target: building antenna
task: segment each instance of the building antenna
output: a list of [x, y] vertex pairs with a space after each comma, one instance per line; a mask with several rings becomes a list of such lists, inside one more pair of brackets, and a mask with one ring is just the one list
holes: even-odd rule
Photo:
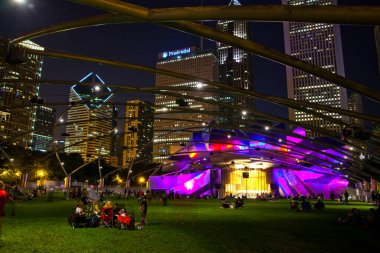
[[[200, 50], [203, 51], [203, 46], [204, 48], [203, 42], [203, 38], [201, 35], [200, 40]], [[203, 0], [201, 0], [201, 7], [205, 6], [204, 5], [204, 4]], [[201, 25], [203, 25], [203, 20], [201, 20]]]

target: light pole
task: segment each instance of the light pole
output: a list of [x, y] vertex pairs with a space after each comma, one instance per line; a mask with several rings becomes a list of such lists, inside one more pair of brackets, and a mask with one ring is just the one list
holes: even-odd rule
[[144, 177], [140, 177], [138, 180], [140, 184], [140, 188], [142, 189], [142, 184], [146, 182], [144, 181], [146, 181]]
[[248, 183], [249, 173], [250, 172], [246, 171], [242, 173], [243, 178], [247, 179], [246, 180], [246, 199], [248, 196]]
[[37, 178], [38, 176], [40, 180], [40, 182], [39, 186], [42, 187], [44, 187], [44, 179], [46, 175], [46, 174], [45, 170], [41, 169], [40, 169], [36, 171]]
[[27, 3], [27, 0], [12, 0], [13, 3], [23, 5]]
[[15, 174], [16, 178], [16, 186], [18, 186], [18, 180], [21, 175], [21, 172], [17, 171]]

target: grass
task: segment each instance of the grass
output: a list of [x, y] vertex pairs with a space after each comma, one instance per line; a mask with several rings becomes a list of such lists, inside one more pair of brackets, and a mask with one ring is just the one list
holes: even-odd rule
[[[348, 206], [342, 206], [336, 203], [325, 201], [326, 209], [321, 211], [301, 212], [289, 212], [289, 201], [269, 202], [254, 200], [246, 200], [246, 207], [241, 209], [225, 209], [219, 208], [219, 200], [177, 200], [168, 206], [162, 206], [156, 200], [149, 204], [147, 220], [149, 225], [141, 230], [128, 231], [124, 230], [100, 228], [85, 228], [71, 229], [67, 223], [67, 217], [76, 204], [74, 200], [61, 200], [56, 197], [53, 202], [47, 202], [44, 197], [39, 197], [31, 201], [22, 201], [15, 204], [16, 216], [6, 216], [4, 220], [1, 253], [12, 252], [98, 252], [231, 252], [293, 252], [359, 252], [368, 251], [376, 240], [376, 233], [373, 228], [356, 227], [352, 225], [344, 226], [335, 225], [336, 218], [345, 216], [349, 209], [353, 207], [359, 208], [364, 216], [370, 206], [364, 203], [352, 203]], [[138, 206], [136, 200], [118, 201], [127, 205], [131, 204], [137, 212], [137, 221], [139, 221]], [[8, 214], [11, 206], [7, 205]]]

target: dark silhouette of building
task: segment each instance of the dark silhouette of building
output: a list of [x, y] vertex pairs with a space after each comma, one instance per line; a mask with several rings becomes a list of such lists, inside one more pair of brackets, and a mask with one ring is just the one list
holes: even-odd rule
[[[252, 77], [252, 64], [251, 55], [241, 49], [232, 47], [232, 46], [217, 42], [217, 49], [219, 60], [219, 82], [244, 90], [253, 90]], [[248, 114], [250, 109], [254, 108], [254, 100], [250, 97], [242, 95], [234, 95], [230, 92], [220, 93], [220, 102], [232, 105], [238, 106], [242, 109], [236, 110], [220, 105], [221, 116], [219, 118], [221, 125], [229, 128], [246, 126], [245, 119], [246, 115], [242, 115], [243, 110]], [[248, 21], [218, 21], [216, 29], [223, 31], [244, 39], [250, 40], [250, 27]], [[238, 0], [233, 0], [228, 4], [234, 6], [241, 5]]]

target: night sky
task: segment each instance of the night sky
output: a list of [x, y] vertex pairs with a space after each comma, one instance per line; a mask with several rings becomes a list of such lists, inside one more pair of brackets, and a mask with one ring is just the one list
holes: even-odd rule
[[[164, 51], [193, 46], [200, 46], [198, 37], [150, 24], [124, 24], [93, 27], [55, 34], [32, 40], [48, 49], [55, 49], [92, 56], [155, 67], [158, 53]], [[63, 22], [101, 14], [106, 12], [63, 0], [30, 0], [27, 6], [16, 5], [10, 0], [0, 0], [0, 36], [4, 38], [12, 38], [44, 27]], [[377, 68], [376, 52], [373, 31], [373, 26], [355, 26], [343, 25], [341, 29], [346, 76], [373, 89], [380, 89], [380, 78]], [[139, 86], [154, 86], [154, 75], [130, 70], [70, 60], [44, 58], [42, 79], [79, 80], [89, 72], [97, 72], [106, 83]], [[278, 96], [286, 97], [286, 78], [284, 66], [262, 58], [253, 56], [253, 82], [257, 91]], [[278, 50], [284, 53], [282, 22], [251, 22], [252, 40]], [[136, 0], [128, 2], [152, 8], [200, 5], [201, 0]], [[47, 102], [61, 102], [68, 101], [69, 93], [69, 86], [49, 86], [41, 85], [40, 95], [46, 98]], [[257, 109], [278, 115], [287, 118], [287, 108], [276, 106], [269, 106], [262, 102], [257, 102]], [[153, 95], [125, 93], [116, 95], [117, 102], [139, 98], [143, 100], [153, 101]], [[364, 112], [380, 116], [380, 105], [365, 99], [364, 104]], [[380, 5], [380, 0], [341, 0], [338, 4], [345, 5], [357, 4], [366, 5]], [[280, 4], [281, 0], [239, 0], [243, 4]], [[227, 5], [230, 0], [204, 0], [204, 5]], [[215, 49], [215, 42], [205, 41], [205, 49]], [[215, 22], [206, 22], [211, 26], [215, 26]], [[120, 107], [122, 113], [125, 111]]]

